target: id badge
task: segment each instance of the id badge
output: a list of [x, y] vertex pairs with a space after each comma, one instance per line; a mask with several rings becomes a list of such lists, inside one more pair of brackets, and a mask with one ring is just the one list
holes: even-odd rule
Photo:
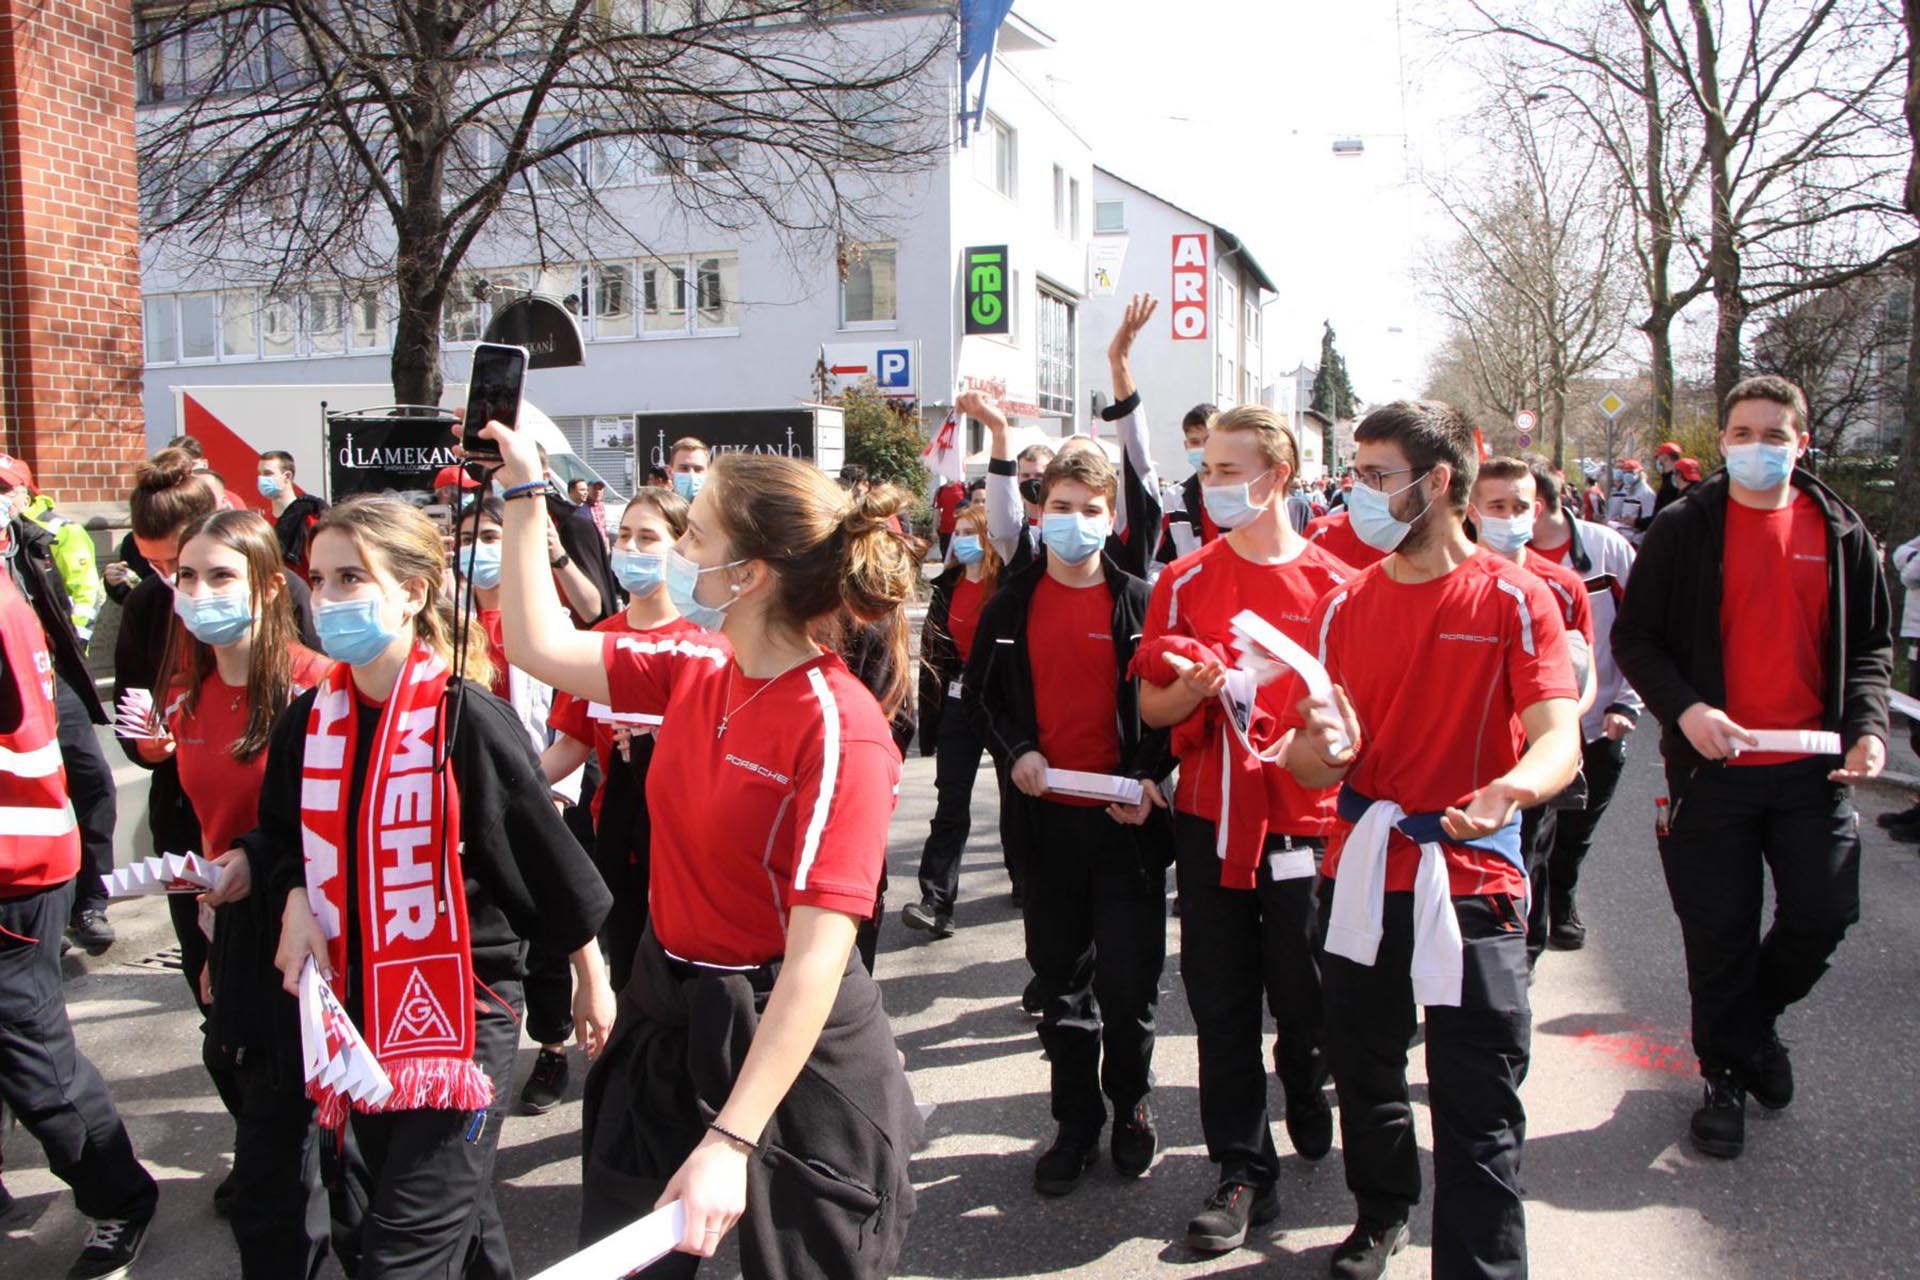
[[963, 695], [963, 681], [959, 680], [955, 680], [949, 683], [947, 690], [948, 696], [953, 699], [961, 699]]

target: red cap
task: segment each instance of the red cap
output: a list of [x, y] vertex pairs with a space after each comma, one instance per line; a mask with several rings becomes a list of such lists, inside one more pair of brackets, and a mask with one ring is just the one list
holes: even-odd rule
[[1683, 457], [1676, 463], [1676, 474], [1681, 478], [1691, 483], [1700, 482], [1703, 476], [1701, 465], [1696, 459]]
[[432, 486], [434, 490], [458, 486], [464, 490], [473, 490], [481, 487], [480, 482], [467, 473], [461, 465], [451, 465], [441, 469], [436, 475]]
[[1661, 444], [1656, 451], [1656, 457], [1669, 456], [1677, 459], [1682, 456], [1683, 450], [1676, 442], [1669, 441]]
[[30, 467], [24, 461], [6, 453], [0, 453], [0, 483], [10, 488], [24, 488], [30, 492], [37, 493]]
[[1636, 459], [1624, 459], [1618, 464], [1621, 470], [1631, 472], [1638, 472], [1642, 470], [1640, 462]]

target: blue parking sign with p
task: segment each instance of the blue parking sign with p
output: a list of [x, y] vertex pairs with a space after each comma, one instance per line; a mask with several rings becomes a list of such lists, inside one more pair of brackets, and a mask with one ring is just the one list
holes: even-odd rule
[[880, 388], [909, 389], [913, 386], [910, 349], [879, 349], [876, 354], [876, 379]]

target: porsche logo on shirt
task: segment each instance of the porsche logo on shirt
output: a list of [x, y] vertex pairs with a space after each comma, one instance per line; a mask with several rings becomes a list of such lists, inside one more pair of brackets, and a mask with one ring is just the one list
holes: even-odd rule
[[726, 763], [782, 785], [787, 785], [791, 782], [789, 776], [778, 772], [768, 767], [728, 753], [724, 758]]

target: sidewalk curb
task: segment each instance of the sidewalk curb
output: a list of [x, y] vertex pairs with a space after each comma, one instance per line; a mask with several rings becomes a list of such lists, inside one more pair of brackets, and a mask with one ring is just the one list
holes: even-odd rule
[[121, 900], [110, 906], [109, 917], [116, 934], [116, 941], [100, 956], [91, 956], [77, 946], [62, 959], [63, 977], [69, 980], [108, 968], [130, 964], [177, 944], [165, 897], [154, 895]]

